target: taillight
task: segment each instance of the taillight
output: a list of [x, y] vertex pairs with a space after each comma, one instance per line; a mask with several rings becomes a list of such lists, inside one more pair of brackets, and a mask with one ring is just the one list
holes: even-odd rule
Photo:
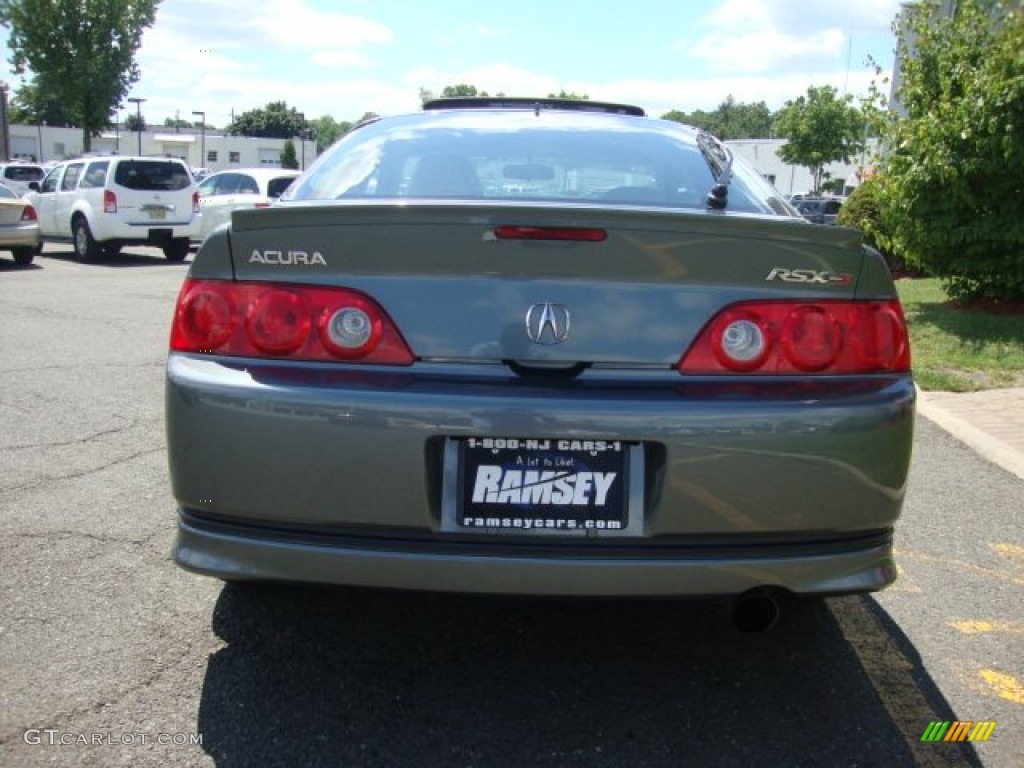
[[37, 213], [33, 206], [26, 204], [23, 208], [21, 217], [21, 221], [36, 221], [38, 217], [37, 218]]
[[196, 214], [200, 213], [199, 195], [198, 191], [194, 191], [192, 197], [192, 213]]
[[255, 209], [256, 208], [266, 208], [271, 206], [271, 203], [266, 201], [259, 201], [254, 204]]
[[104, 213], [117, 213], [117, 201], [116, 194], [110, 190], [104, 190], [103, 197], [103, 207]]
[[607, 238], [607, 233], [604, 229], [596, 228], [564, 227], [533, 226], [504, 225], [493, 228], [494, 236], [498, 239], [573, 241], [602, 242]]
[[170, 341], [171, 350], [220, 355], [319, 361], [345, 360], [363, 363], [406, 365], [413, 363], [412, 355], [393, 322], [373, 300], [350, 289], [266, 283], [240, 283], [216, 280], [186, 280], [178, 296]]
[[898, 300], [885, 301], [828, 301], [812, 303], [792, 302], [749, 302], [730, 306], [715, 316], [703, 330], [676, 366], [681, 374], [751, 373], [761, 375], [812, 374], [850, 374], [910, 371], [910, 355], [905, 322]]

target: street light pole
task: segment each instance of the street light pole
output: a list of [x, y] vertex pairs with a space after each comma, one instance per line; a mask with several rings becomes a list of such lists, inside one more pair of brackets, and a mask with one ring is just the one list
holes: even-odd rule
[[302, 123], [302, 127], [299, 132], [300, 143], [301, 147], [301, 156], [300, 171], [305, 171], [304, 165], [305, 143], [304, 139], [305, 127], [305, 118], [304, 113], [300, 113], [296, 113]]
[[132, 97], [126, 99], [128, 102], [135, 103], [137, 108], [137, 117], [136, 130], [138, 134], [138, 155], [142, 156], [141, 147], [142, 129], [141, 106], [142, 102], [146, 101], [146, 98]]
[[205, 111], [197, 111], [193, 110], [191, 114], [201, 116], [201, 150], [200, 163], [198, 167], [206, 167], [205, 138], [205, 119], [206, 115]]

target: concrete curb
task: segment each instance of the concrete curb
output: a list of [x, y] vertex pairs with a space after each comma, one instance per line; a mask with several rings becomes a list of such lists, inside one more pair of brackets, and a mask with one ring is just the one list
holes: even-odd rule
[[983, 457], [1024, 480], [1024, 454], [1007, 443], [977, 427], [961, 415], [954, 412], [918, 388], [917, 413], [931, 421], [971, 448]]

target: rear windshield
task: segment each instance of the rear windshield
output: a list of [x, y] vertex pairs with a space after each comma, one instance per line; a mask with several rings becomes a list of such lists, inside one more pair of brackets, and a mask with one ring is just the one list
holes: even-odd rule
[[[319, 200], [357, 198], [436, 198], [503, 201], [525, 200], [703, 209], [717, 176], [694, 139], [695, 133], [656, 120], [549, 114], [537, 116], [529, 112], [443, 114], [386, 119], [351, 132], [323, 156], [283, 198], [293, 200]], [[728, 210], [796, 215], [757, 173], [736, 158], [728, 203]]]
[[282, 177], [271, 179], [268, 184], [268, 197], [273, 198], [280, 197], [288, 188], [295, 179], [294, 177]]
[[174, 191], [184, 189], [192, 185], [192, 180], [186, 168], [179, 162], [156, 160], [131, 160], [118, 163], [115, 175], [115, 183], [129, 189], [151, 191]]
[[42, 168], [35, 166], [9, 166], [4, 169], [3, 175], [5, 179], [18, 182], [28, 182], [41, 180], [45, 175]]

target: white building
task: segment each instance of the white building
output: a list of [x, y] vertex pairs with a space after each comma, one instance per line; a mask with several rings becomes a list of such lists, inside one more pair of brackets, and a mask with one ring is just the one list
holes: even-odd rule
[[[778, 150], [786, 143], [786, 139], [744, 139], [726, 141], [725, 144], [735, 153], [748, 161], [785, 196], [810, 193], [813, 186], [812, 175], [806, 167], [786, 164], [778, 155]], [[869, 148], [850, 164], [834, 163], [825, 166], [825, 170], [829, 175], [828, 180], [842, 182], [845, 195], [861, 183], [862, 168], [873, 168], [873, 154], [874, 140], [869, 140]]]
[[[278, 167], [286, 139], [233, 136], [218, 132], [204, 132], [194, 129], [183, 129], [178, 133], [172, 128], [155, 131], [133, 132], [118, 128], [93, 137], [91, 153], [135, 154], [182, 157], [193, 168], [206, 167], [213, 171], [243, 167]], [[10, 125], [10, 157], [45, 162], [79, 156], [83, 151], [81, 129], [50, 126]], [[316, 157], [316, 142], [312, 140], [303, 141], [296, 138], [294, 142], [297, 160], [303, 170]]]

